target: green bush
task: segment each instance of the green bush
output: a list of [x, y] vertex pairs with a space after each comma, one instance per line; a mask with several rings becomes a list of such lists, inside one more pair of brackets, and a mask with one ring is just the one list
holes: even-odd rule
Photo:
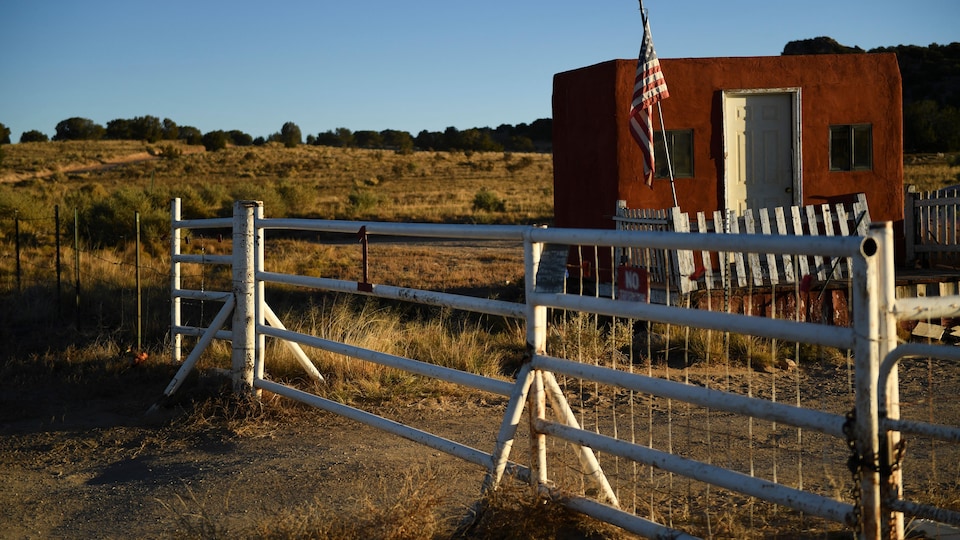
[[348, 203], [350, 208], [355, 212], [359, 212], [371, 210], [381, 203], [381, 198], [375, 193], [369, 190], [355, 190], [348, 195]]
[[37, 142], [49, 142], [49, 137], [45, 134], [37, 130], [28, 130], [30, 131], [23, 132], [20, 139], [20, 143]]
[[[160, 205], [157, 200], [141, 189], [133, 188], [121, 188], [105, 198], [94, 198], [85, 209], [81, 208], [80, 223], [80, 234], [93, 246], [99, 247], [108, 246], [119, 246], [135, 238], [136, 224], [135, 215], [139, 212], [140, 218], [141, 239], [161, 239], [169, 228], [169, 209]], [[151, 249], [150, 242], [144, 241], [145, 246]]]
[[506, 205], [505, 200], [500, 198], [497, 194], [484, 188], [482, 188], [475, 196], [473, 202], [473, 207], [474, 211], [506, 212]]
[[202, 143], [207, 151], [218, 151], [226, 148], [231, 141], [229, 134], [221, 130], [216, 130], [204, 134], [202, 138]]
[[157, 150], [160, 157], [164, 159], [175, 159], [179, 158], [182, 154], [182, 149], [180, 146], [173, 144], [164, 144], [159, 146]]

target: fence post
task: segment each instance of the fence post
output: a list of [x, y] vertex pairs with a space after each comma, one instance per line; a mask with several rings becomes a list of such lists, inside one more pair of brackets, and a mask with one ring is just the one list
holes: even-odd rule
[[[544, 245], [531, 240], [529, 236], [525, 235], [524, 242], [524, 250], [526, 301], [526, 331], [527, 351], [529, 356], [545, 354], [547, 307], [535, 304], [529, 299], [535, 296], [537, 286], [536, 282]], [[528, 413], [530, 421], [532, 462], [531, 484], [537, 489], [546, 484], [547, 478], [545, 436], [534, 431], [534, 418], [545, 419], [544, 394], [541, 373], [533, 372], [533, 385], [528, 396], [531, 407]]]
[[[896, 300], [895, 291], [895, 271], [893, 234], [891, 221], [871, 225], [870, 230], [880, 239], [878, 292], [880, 335], [877, 359], [882, 360], [897, 346], [897, 320], [892, 311]], [[880, 468], [881, 474], [880, 483], [881, 505], [884, 501], [899, 499], [902, 495], [902, 471], [897, 465], [901, 439], [900, 431], [881, 431], [879, 435]], [[898, 367], [894, 364], [885, 380], [877, 383], [885, 385], [885, 403], [879, 403], [880, 410], [885, 412], [884, 418], [900, 419]], [[883, 505], [881, 511], [883, 538], [901, 540], [904, 536], [903, 513], [890, 511]]]
[[[626, 217], [628, 211], [626, 200], [618, 199], [616, 202], [616, 207], [615, 222], [616, 230], [628, 230], [624, 222], [617, 218]], [[617, 246], [615, 249], [615, 259], [613, 263], [615, 270], [618, 265], [627, 264], [627, 259], [626, 254], [628, 248]]]
[[81, 316], [80, 312], [81, 300], [80, 277], [80, 261], [79, 238], [79, 212], [77, 207], [75, 207], [74, 216], [74, 239], [75, 271], [75, 306], [76, 328], [79, 330], [81, 326]]
[[905, 257], [907, 264], [914, 264], [916, 256], [915, 248], [916, 240], [916, 223], [915, 212], [917, 196], [917, 191], [915, 185], [908, 185], [904, 187], [905, 191], [904, 196], [904, 222], [905, 244]]
[[182, 336], [179, 330], [181, 323], [181, 300], [179, 294], [181, 287], [180, 263], [177, 259], [181, 253], [181, 231], [179, 224], [181, 217], [181, 198], [174, 198], [171, 202], [171, 327], [172, 361], [179, 364], [182, 359]]
[[20, 246], [19, 223], [19, 212], [15, 211], [14, 221], [15, 227], [14, 235], [15, 237], [15, 272], [17, 293], [21, 292], [21, 251]]
[[[546, 318], [547, 312], [546, 307], [533, 304], [528, 300], [526, 304], [526, 340], [529, 354], [545, 354], [546, 338]], [[544, 245], [540, 243], [533, 242], [528, 235], [524, 237], [524, 253], [526, 298], [531, 298], [536, 291], [537, 285], [536, 279], [541, 261]]]
[[56, 263], [57, 297], [57, 311], [58, 319], [62, 319], [62, 294], [61, 275], [62, 269], [61, 262], [60, 227], [60, 222], [59, 205], [55, 205], [54, 209], [55, 213], [55, 229], [54, 233], [56, 252]]
[[142, 301], [141, 278], [141, 267], [140, 214], [137, 210], [135, 213], [135, 246], [136, 250], [135, 259], [136, 311], [136, 339], [137, 347], [136, 351], [139, 353], [142, 349]]
[[232, 370], [234, 393], [252, 395], [257, 344], [255, 323], [256, 313], [256, 286], [254, 276], [255, 248], [255, 210], [261, 203], [257, 201], [235, 201], [233, 212], [233, 261], [232, 268], [233, 292], [236, 303], [233, 316], [232, 333]]
[[[694, 256], [692, 251], [686, 250], [675, 250], [673, 256], [673, 269], [670, 277], [680, 293], [686, 294], [696, 290], [698, 286], [696, 281], [692, 281], [686, 278], [694, 273]], [[670, 230], [678, 232], [690, 232], [690, 224], [688, 214], [682, 213], [679, 207], [676, 206], [668, 209], [669, 215]]]
[[860, 539], [880, 539], [881, 529], [880, 521], [879, 450], [878, 391], [880, 323], [878, 293], [879, 262], [876, 255], [881, 251], [883, 238], [876, 227], [871, 227], [868, 236], [862, 241], [859, 255], [853, 258], [854, 275], [852, 279], [855, 371], [855, 418], [854, 435], [859, 459], [860, 483], [859, 487], [860, 501], [859, 515]]
[[[259, 222], [263, 217], [263, 204], [258, 204], [255, 209], [254, 221], [255, 231], [255, 241], [254, 276], [264, 269], [264, 231]], [[255, 329], [256, 341], [256, 351], [254, 375], [256, 379], [263, 379], [265, 359], [265, 342], [266, 336]], [[264, 283], [260, 280], [255, 280], [256, 286], [255, 311], [255, 323], [257, 327], [264, 326], [266, 317], [265, 310], [265, 304]], [[256, 398], [260, 399], [262, 392], [258, 387], [255, 391]]]

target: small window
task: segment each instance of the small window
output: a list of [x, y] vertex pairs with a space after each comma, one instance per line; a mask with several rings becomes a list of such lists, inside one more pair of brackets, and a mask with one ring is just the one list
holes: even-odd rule
[[[669, 130], [665, 132], [665, 138], [662, 132], [658, 131], [654, 133], [655, 178], [670, 178], [669, 165], [673, 168], [675, 178], [690, 178], [694, 177], [693, 152], [693, 129], [689, 130]], [[670, 159], [669, 164], [664, 148], [664, 137], [670, 152]]]
[[872, 124], [856, 124], [854, 125], [840, 125], [830, 126], [830, 171], [872, 170]]

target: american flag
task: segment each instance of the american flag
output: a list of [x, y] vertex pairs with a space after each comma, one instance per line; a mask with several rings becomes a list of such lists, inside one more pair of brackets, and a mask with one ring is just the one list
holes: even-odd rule
[[643, 151], [644, 157], [644, 182], [652, 188], [652, 184], [654, 172], [654, 155], [653, 126], [651, 120], [652, 106], [662, 99], [667, 98], [669, 94], [654, 47], [647, 18], [644, 16], [644, 33], [637, 66], [634, 90], [630, 113], [630, 132]]

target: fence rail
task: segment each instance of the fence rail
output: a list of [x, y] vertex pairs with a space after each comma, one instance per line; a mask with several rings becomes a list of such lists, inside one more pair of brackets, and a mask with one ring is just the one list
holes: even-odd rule
[[[804, 517], [858, 530], [861, 538], [903, 538], [903, 512], [960, 527], [960, 515], [955, 507], [911, 499], [901, 459], [899, 437], [933, 437], [947, 445], [937, 447], [939, 459], [958, 463], [959, 426], [901, 418], [898, 363], [911, 356], [957, 358], [954, 348], [932, 346], [919, 350], [897, 346], [896, 321], [929, 313], [960, 317], [960, 296], [896, 301], [893, 294], [893, 244], [890, 224], [873, 224], [864, 236], [681, 233], [661, 230], [626, 231], [371, 223], [264, 219], [261, 204], [244, 200], [234, 205], [233, 259], [234, 291], [215, 294], [182, 290], [178, 265], [201, 262], [182, 255], [180, 237], [186, 225], [203, 228], [203, 222], [181, 220], [177, 200], [172, 209], [173, 358], [184, 363], [164, 394], [172, 395], [213, 338], [232, 339], [232, 370], [237, 391], [256, 393], [265, 390], [328, 410], [486, 467], [483, 489], [496, 489], [505, 474], [514, 474], [544, 491], [561, 493], [566, 505], [644, 536], [686, 538], [712, 529], [717, 505], [756, 500], [792, 509]], [[681, 305], [659, 305], [550, 290], [538, 284], [546, 245], [663, 252], [665, 262], [678, 252], [764, 253], [775, 256], [849, 260], [852, 318], [850, 327], [701, 310]], [[264, 287], [273, 282], [515, 317], [525, 322], [526, 360], [513, 380], [483, 376], [285, 329], [264, 300]], [[264, 229], [285, 229], [428, 237], [519, 240], [523, 247], [525, 293], [523, 302], [507, 302], [369, 283], [305, 277], [264, 271]], [[312, 365], [300, 344], [508, 397], [492, 451], [486, 452], [265, 378], [265, 337], [286, 341]], [[849, 350], [849, 389], [825, 399], [823, 385], [837, 375], [809, 381], [797, 371], [763, 379], [748, 368], [732, 379], [730, 363], [723, 381], [708, 371], [671, 367], [670, 327], [720, 333], [728, 344], [734, 332], [776, 342], [794, 342], [798, 362], [801, 344]], [[179, 299], [200, 296], [224, 302], [208, 327], [181, 326]], [[529, 461], [512, 451], [523, 414], [530, 416]], [[817, 461], [827, 473], [824, 480], [804, 472], [804, 459]], [[664, 327], [663, 364], [652, 350], [658, 326]], [[200, 336], [186, 360], [181, 358], [183, 336]], [[860, 474], [836, 487], [851, 458]], [[783, 459], [795, 455], [796, 465], [788, 472]], [[702, 511], [706, 528], [696, 526]]]

